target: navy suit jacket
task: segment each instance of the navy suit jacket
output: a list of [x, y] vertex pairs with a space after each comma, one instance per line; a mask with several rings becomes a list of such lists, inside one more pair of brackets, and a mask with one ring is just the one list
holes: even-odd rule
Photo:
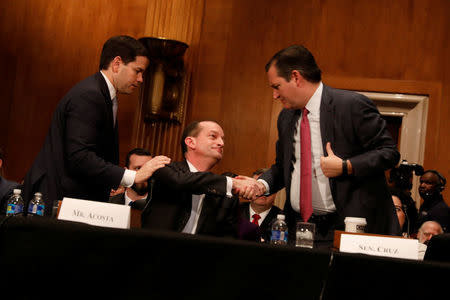
[[59, 103], [53, 115], [50, 127], [44, 143], [32, 166], [26, 176], [24, 186], [24, 200], [29, 201], [33, 194], [38, 191], [42, 193], [46, 203], [46, 213], [50, 214], [53, 201], [60, 200], [64, 197], [69, 197], [108, 202], [110, 188], [117, 188], [123, 176], [124, 169], [117, 166], [119, 157], [117, 127], [113, 125], [112, 103], [106, 82], [101, 73], [99, 72], [76, 84], [63, 98]]
[[228, 236], [237, 237], [238, 197], [226, 197], [226, 177], [222, 175], [218, 175], [208, 172], [198, 172], [194, 173], [190, 172], [188, 165], [186, 161], [180, 162], [174, 162], [158, 170], [152, 175], [149, 193], [147, 200], [149, 203], [142, 216], [142, 227], [147, 228], [181, 232], [187, 223], [191, 214], [192, 202], [192, 194], [205, 194], [202, 208], [197, 227], [197, 233], [201, 234], [217, 236]]
[[[273, 222], [273, 221], [277, 219], [277, 215], [281, 212], [280, 208], [274, 205], [270, 210], [268, 214], [264, 219], [258, 229], [258, 232], [259, 236], [263, 238], [266, 243], [270, 243], [271, 231], [271, 226]], [[251, 222], [252, 220], [249, 209], [250, 204], [249, 202], [245, 202], [240, 204], [239, 208], [240, 212], [240, 217], [244, 220], [248, 222]]]
[[[344, 217], [364, 217], [367, 221], [367, 232], [382, 234], [400, 234], [400, 228], [392, 200], [387, 188], [384, 171], [393, 167], [397, 164], [400, 156], [397, 150], [396, 145], [386, 128], [386, 123], [371, 100], [364, 96], [354, 92], [334, 89], [324, 85], [322, 94], [320, 112], [320, 127], [324, 154], [326, 154], [326, 143], [330, 142], [335, 155], [343, 159], [350, 159], [353, 169], [353, 174], [349, 176], [341, 176], [329, 179], [332, 196], [339, 216], [339, 223], [343, 223]], [[300, 111], [283, 109], [280, 113], [277, 121], [278, 131], [278, 140], [276, 146], [276, 161], [267, 172], [260, 177], [268, 183], [271, 194], [286, 186], [287, 196], [284, 210], [287, 215], [287, 223], [291, 232], [295, 232], [295, 221], [291, 216], [293, 212], [290, 202], [290, 189], [294, 146], [293, 141], [296, 124], [300, 115]]]

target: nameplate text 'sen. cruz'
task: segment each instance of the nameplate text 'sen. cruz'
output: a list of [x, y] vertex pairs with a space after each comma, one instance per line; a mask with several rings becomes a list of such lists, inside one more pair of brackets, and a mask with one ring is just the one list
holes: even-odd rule
[[418, 240], [392, 237], [383, 237], [363, 235], [341, 234], [340, 249], [341, 252], [358, 253], [379, 256], [391, 257], [418, 260]]
[[62, 202], [59, 214], [58, 219], [63, 220], [80, 222], [92, 225], [106, 227], [126, 229], [130, 229], [130, 206], [108, 203], [78, 199], [65, 197]]

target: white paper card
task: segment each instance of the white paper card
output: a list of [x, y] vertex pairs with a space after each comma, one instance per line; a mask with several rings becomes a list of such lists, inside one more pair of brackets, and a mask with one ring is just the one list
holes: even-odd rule
[[130, 206], [108, 203], [70, 198], [65, 197], [62, 202], [59, 214], [58, 219], [85, 223], [97, 226], [117, 228], [126, 229], [130, 229]]
[[411, 259], [418, 260], [418, 240], [414, 239], [396, 238], [361, 235], [341, 234], [340, 249], [341, 252], [360, 253], [371, 255], [380, 256], [400, 258]]

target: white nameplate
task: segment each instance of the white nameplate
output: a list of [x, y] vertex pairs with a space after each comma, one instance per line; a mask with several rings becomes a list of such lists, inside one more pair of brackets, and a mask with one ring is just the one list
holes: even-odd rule
[[340, 252], [361, 253], [370, 255], [390, 257], [410, 259], [418, 260], [418, 240], [414, 239], [397, 238], [362, 235], [342, 234], [340, 244]]
[[129, 229], [130, 227], [130, 206], [124, 205], [92, 201], [70, 198], [65, 197], [62, 202], [59, 214], [57, 219], [86, 223], [91, 225], [116, 228]]

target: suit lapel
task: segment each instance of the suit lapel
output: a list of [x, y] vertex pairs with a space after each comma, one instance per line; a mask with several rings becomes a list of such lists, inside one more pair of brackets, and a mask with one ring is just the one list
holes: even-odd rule
[[320, 110], [320, 125], [322, 142], [323, 146], [323, 151], [326, 155], [326, 146], [327, 142], [330, 142], [332, 146], [335, 144], [334, 141], [333, 120], [334, 110], [333, 100], [331, 96], [329, 91], [329, 87], [323, 84], [323, 89], [322, 94]]
[[284, 137], [287, 144], [285, 155], [286, 159], [284, 161], [284, 170], [285, 182], [289, 185], [286, 185], [287, 189], [290, 189], [291, 176], [293, 169], [293, 164], [291, 163], [295, 161], [295, 153], [294, 136], [296, 132], [296, 125], [299, 119], [301, 112], [300, 110], [291, 111], [293, 110], [289, 111], [290, 115], [287, 121], [286, 136]]
[[[182, 198], [180, 204], [182, 207], [182, 213], [183, 217], [179, 219], [178, 228], [177, 228], [180, 233], [183, 230], [187, 223], [190, 217], [192, 208], [192, 194], [187, 192], [181, 192], [180, 198]], [[187, 163], [185, 159], [183, 161], [179, 163], [180, 169], [185, 172], [190, 171]], [[198, 231], [198, 227], [197, 225], [197, 229]], [[200, 224], [200, 219], [199, 222]]]

